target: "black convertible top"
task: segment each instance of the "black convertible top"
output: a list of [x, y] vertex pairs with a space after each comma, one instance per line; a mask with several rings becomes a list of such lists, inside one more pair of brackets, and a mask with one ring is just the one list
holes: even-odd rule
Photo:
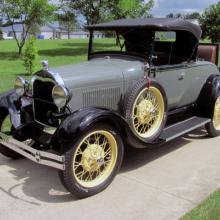
[[198, 39], [202, 38], [201, 37], [202, 31], [199, 25], [193, 24], [193, 23], [186, 20], [171, 18], [143, 18], [139, 19], [124, 19], [116, 20], [111, 22], [92, 25], [87, 26], [85, 27], [89, 30], [118, 30], [132, 28], [136, 28], [147, 29], [163, 31], [186, 31], [191, 33]]

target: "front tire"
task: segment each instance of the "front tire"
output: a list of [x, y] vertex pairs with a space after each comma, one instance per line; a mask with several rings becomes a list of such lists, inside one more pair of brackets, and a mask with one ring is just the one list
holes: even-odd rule
[[104, 190], [113, 180], [119, 170], [121, 166], [122, 161], [124, 152], [124, 148], [123, 143], [121, 139], [116, 130], [112, 127], [105, 124], [99, 124], [87, 130], [72, 146], [72, 148], [64, 153], [65, 159], [65, 171], [59, 171], [59, 175], [62, 183], [68, 191], [79, 198], [83, 198], [91, 196], [96, 194]]
[[205, 125], [206, 130], [209, 136], [212, 137], [216, 137], [220, 135], [220, 96], [219, 94], [218, 98], [217, 98], [214, 106], [213, 115], [212, 121]]

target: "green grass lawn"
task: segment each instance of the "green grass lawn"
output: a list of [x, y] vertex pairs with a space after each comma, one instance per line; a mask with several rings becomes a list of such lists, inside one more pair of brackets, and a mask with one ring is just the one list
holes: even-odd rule
[[182, 220], [219, 220], [220, 218], [220, 190], [218, 190], [210, 196], [202, 203], [197, 207], [183, 217]]
[[[38, 65], [36, 68], [37, 71], [41, 68], [40, 63], [41, 60], [49, 60], [49, 66], [52, 67], [64, 65], [66, 64], [77, 63], [84, 61], [86, 61], [87, 57], [88, 39], [72, 39], [70, 40], [43, 40], [37, 41], [37, 45], [39, 49]], [[0, 93], [9, 89], [13, 87], [16, 76], [24, 74], [24, 68], [23, 63], [17, 52], [17, 47], [15, 41], [10, 40], [8, 41], [0, 41], [0, 74], [1, 78], [0, 83]], [[104, 45], [108, 44], [108, 49], [111, 49], [115, 47], [115, 40], [111, 39], [96, 39], [97, 43], [96, 45], [98, 50], [102, 49]]]
[[[80, 40], [79, 39], [75, 40], [47, 40], [37, 41], [37, 45], [39, 49], [38, 65], [36, 68], [37, 71], [40, 67], [40, 60], [48, 60], [51, 67], [59, 66], [72, 63], [78, 63], [86, 60], [87, 54], [87, 50], [88, 40], [84, 39]], [[23, 63], [21, 59], [18, 55], [15, 41], [0, 41], [0, 74], [1, 78], [0, 83], [0, 92], [7, 90], [13, 87], [15, 77], [24, 73], [24, 68]]]

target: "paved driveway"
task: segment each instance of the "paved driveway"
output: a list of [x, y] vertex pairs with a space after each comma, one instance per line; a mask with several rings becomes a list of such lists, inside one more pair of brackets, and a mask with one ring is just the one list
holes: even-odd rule
[[209, 139], [205, 137], [203, 131], [197, 131], [191, 134], [154, 149], [130, 149], [127, 153], [120, 173], [110, 187], [102, 193], [90, 198], [82, 200], [78, 200], [67, 193], [60, 183], [57, 174], [56, 170], [49, 168], [37, 165], [27, 160], [12, 161], [0, 156], [0, 220], [14, 219], [18, 220], [60, 219], [78, 219], [82, 220], [87, 219], [114, 220], [118, 219], [153, 220], [165, 219], [170, 220], [179, 218], [186, 212], [194, 207], [208, 195], [215, 190], [220, 187], [220, 138]]

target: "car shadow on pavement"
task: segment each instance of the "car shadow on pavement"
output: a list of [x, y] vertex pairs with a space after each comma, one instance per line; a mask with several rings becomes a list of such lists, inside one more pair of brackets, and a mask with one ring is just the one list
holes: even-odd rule
[[[1, 156], [0, 162], [0, 166], [6, 166], [6, 172], [9, 172], [9, 179], [13, 178], [14, 185], [8, 188], [8, 185], [0, 186], [0, 191], [5, 193], [12, 198], [26, 202], [35, 205], [41, 205], [42, 202], [51, 203], [57, 203], [72, 202], [77, 199], [69, 193], [67, 191], [63, 186], [60, 181], [58, 177], [57, 171], [51, 168], [35, 164], [35, 163], [25, 159], [17, 160], [11, 160]], [[133, 170], [137, 169], [163, 156], [175, 151], [191, 142], [194, 137], [206, 138], [207, 137], [206, 133], [202, 130], [197, 130], [181, 138], [177, 138], [177, 139], [165, 144], [144, 149], [137, 149], [129, 147], [126, 148], [125, 155], [120, 173], [124, 173]]]

